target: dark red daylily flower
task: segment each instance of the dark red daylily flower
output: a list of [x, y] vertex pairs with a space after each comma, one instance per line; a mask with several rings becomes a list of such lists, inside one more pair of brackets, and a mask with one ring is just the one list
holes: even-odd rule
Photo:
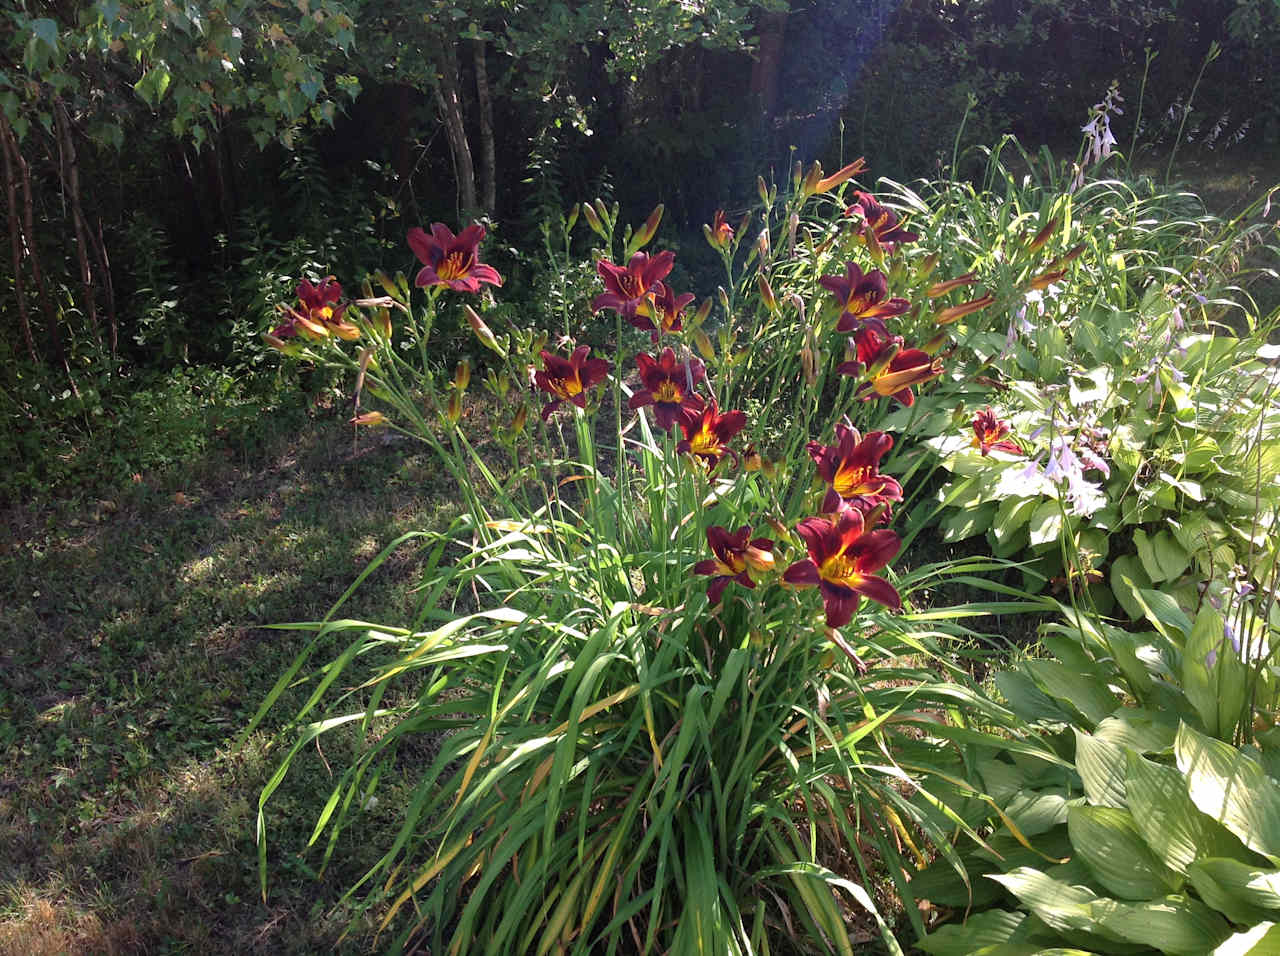
[[736, 410], [720, 414], [716, 400], [705, 403], [699, 398], [697, 404], [683, 410], [679, 423], [685, 438], [677, 444], [677, 452], [691, 454], [703, 460], [712, 471], [727, 454], [737, 459], [737, 455], [728, 448], [726, 443], [746, 425], [746, 414]]
[[876, 328], [883, 333], [885, 329], [883, 318], [901, 315], [909, 309], [910, 303], [904, 298], [887, 298], [887, 281], [881, 270], [873, 270], [865, 275], [857, 264], [848, 261], [845, 276], [832, 275], [822, 276], [818, 282], [834, 295], [842, 310], [836, 331], [844, 333], [851, 332], [865, 326]]
[[590, 346], [582, 345], [577, 348], [570, 358], [566, 359], [544, 350], [540, 354], [546, 368], [533, 373], [536, 386], [555, 397], [541, 410], [544, 422], [562, 401], [568, 401], [580, 408], [586, 408], [585, 391], [605, 378], [613, 366], [605, 359], [589, 359]]
[[725, 250], [729, 248], [736, 231], [728, 223], [725, 218], [724, 211], [721, 209], [716, 211], [713, 222], [710, 226], [703, 224], [704, 235], [710, 245], [717, 250]]
[[1011, 427], [1007, 422], [999, 420], [991, 408], [988, 407], [976, 414], [972, 424], [974, 435], [972, 443], [974, 447], [978, 448], [983, 456], [987, 456], [990, 451], [994, 450], [1016, 455], [1023, 455], [1023, 450], [1014, 440], [1004, 438], [1011, 432]]
[[869, 244], [873, 241], [881, 247], [891, 250], [896, 243], [915, 242], [919, 238], [918, 234], [902, 228], [897, 214], [877, 201], [870, 195], [864, 192], [859, 191], [854, 194], [854, 203], [845, 210], [844, 215], [851, 216], [860, 212], [864, 220], [863, 237]]
[[650, 331], [656, 344], [659, 335], [681, 331], [683, 329], [681, 312], [696, 298], [691, 292], [676, 296], [668, 284], [659, 282], [654, 284], [654, 292], [651, 300], [642, 311], [648, 313], [647, 319], [638, 316], [631, 319], [631, 323], [642, 330]]
[[606, 260], [598, 260], [597, 271], [604, 283], [606, 291], [592, 300], [591, 307], [593, 313], [606, 309], [613, 309], [629, 320], [635, 316], [638, 310], [656, 290], [655, 286], [670, 273], [674, 263], [674, 252], [664, 251], [651, 256], [643, 252], [636, 252], [625, 266], [618, 266]]
[[692, 387], [705, 379], [705, 365], [695, 357], [684, 363], [677, 362], [672, 348], [664, 348], [657, 360], [644, 353], [637, 354], [636, 361], [644, 388], [635, 392], [629, 402], [629, 408], [633, 410], [652, 405], [654, 409], [654, 418], [659, 428], [669, 431], [677, 425], [683, 413], [698, 414], [702, 411], [702, 400], [692, 392]]
[[827, 447], [814, 440], [808, 443], [807, 448], [828, 488], [822, 504], [822, 512], [829, 514], [836, 513], [846, 504], [865, 513], [890, 502], [903, 500], [902, 488], [896, 480], [878, 472], [880, 460], [893, 446], [894, 438], [881, 431], [870, 432], [863, 438], [855, 428], [838, 422], [835, 426], [836, 443]]
[[873, 574], [886, 566], [899, 551], [901, 543], [897, 533], [886, 529], [866, 531], [863, 516], [857, 509], [844, 509], [833, 520], [810, 518], [800, 522], [796, 530], [807, 546], [809, 557], [791, 565], [783, 574], [783, 582], [802, 588], [817, 586], [822, 594], [828, 627], [839, 628], [848, 624], [864, 596], [894, 610], [901, 609], [901, 598], [891, 584]]
[[[872, 327], [864, 327], [856, 332], [853, 338], [857, 363], [864, 367], [868, 367], [876, 361], [892, 357], [889, 353], [890, 349], [900, 350], [903, 343], [902, 336], [890, 336]], [[861, 369], [848, 369], [843, 365], [837, 370], [844, 374], [856, 375], [861, 373]]]
[[773, 550], [774, 542], [767, 538], [757, 538], [749, 541], [751, 528], [745, 525], [732, 534], [720, 526], [710, 526], [706, 532], [707, 542], [715, 557], [696, 563], [691, 570], [696, 574], [713, 576], [707, 591], [709, 600], [712, 605], [718, 604], [727, 585], [735, 581], [749, 589], [754, 589], [755, 584], [749, 572], [768, 573], [774, 566]]
[[272, 330], [271, 335], [279, 339], [287, 339], [297, 336], [300, 332], [309, 338], [322, 339], [332, 334], [349, 341], [354, 341], [360, 337], [359, 329], [342, 318], [347, 306], [338, 304], [342, 294], [342, 287], [331, 275], [314, 284], [306, 279], [301, 280], [295, 290], [299, 301], [299, 306], [283, 309], [289, 320]]
[[503, 280], [494, 268], [478, 261], [478, 246], [486, 234], [483, 226], [473, 223], [456, 236], [443, 223], [432, 223], [430, 235], [417, 226], [408, 231], [407, 240], [414, 254], [424, 265], [415, 278], [415, 285], [420, 287], [445, 285], [456, 291], [474, 293], [479, 291], [481, 282], [501, 287]]

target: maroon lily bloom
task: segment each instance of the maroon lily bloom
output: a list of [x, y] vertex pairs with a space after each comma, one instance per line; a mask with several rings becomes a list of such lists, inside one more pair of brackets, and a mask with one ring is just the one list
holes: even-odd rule
[[607, 309], [613, 309], [629, 320], [633, 319], [637, 311], [656, 290], [655, 286], [670, 273], [674, 263], [674, 252], [664, 251], [651, 257], [647, 253], [636, 252], [625, 266], [618, 266], [606, 260], [598, 260], [597, 270], [607, 290], [591, 302], [592, 313]]
[[765, 572], [771, 570], [774, 564], [773, 550], [774, 542], [766, 537], [749, 540], [750, 526], [743, 526], [733, 535], [721, 526], [710, 526], [706, 532], [708, 544], [715, 557], [699, 562], [692, 567], [693, 574], [713, 576], [707, 590], [709, 600], [712, 605], [718, 604], [727, 585], [735, 581], [749, 589], [754, 589], [755, 584], [750, 575], [750, 571]]
[[672, 348], [664, 348], [656, 360], [644, 353], [637, 354], [636, 361], [644, 388], [634, 393], [629, 402], [629, 408], [633, 410], [650, 405], [654, 407], [654, 418], [659, 428], [669, 431], [676, 427], [684, 412], [697, 416], [702, 410], [702, 399], [692, 392], [692, 387], [705, 379], [705, 366], [699, 359], [691, 358], [687, 363], [677, 363]]
[[359, 328], [341, 319], [347, 306], [337, 304], [342, 297], [342, 286], [331, 276], [327, 276], [316, 285], [303, 278], [295, 289], [300, 304], [296, 307], [284, 309], [289, 320], [272, 330], [270, 334], [280, 339], [296, 337], [300, 332], [311, 339], [323, 339], [332, 334], [349, 341], [357, 340], [360, 335]]
[[582, 345], [577, 348], [570, 358], [566, 359], [544, 350], [540, 354], [546, 369], [534, 372], [534, 383], [555, 398], [541, 410], [544, 422], [562, 401], [568, 401], [580, 408], [586, 408], [585, 391], [605, 378], [613, 366], [605, 359], [589, 359], [590, 346]]
[[712, 399], [708, 405], [699, 398], [697, 404], [683, 410], [679, 423], [685, 438], [677, 444], [677, 452], [691, 454], [705, 461], [709, 471], [714, 469], [723, 457], [729, 455], [737, 459], [737, 455], [727, 447], [728, 441], [746, 426], [746, 414], [736, 410], [720, 414], [716, 400]]
[[503, 280], [494, 268], [478, 261], [478, 247], [485, 235], [485, 227], [473, 223], [456, 236], [443, 223], [432, 223], [430, 235], [417, 226], [408, 231], [407, 240], [414, 254], [424, 265], [415, 278], [415, 285], [420, 287], [445, 285], [456, 291], [474, 293], [479, 291], [481, 282], [501, 287]]
[[880, 460], [893, 446], [893, 438], [880, 430], [862, 437], [857, 430], [844, 423], [837, 423], [835, 427], [836, 443], [826, 447], [815, 441], [809, 442], [807, 448], [828, 488], [821, 509], [826, 514], [837, 513], [845, 503], [866, 513], [881, 505], [903, 500], [902, 488], [896, 480], [878, 472]]
[[849, 216], [859, 211], [864, 219], [863, 236], [869, 245], [872, 240], [878, 245], [890, 250], [898, 243], [918, 241], [919, 235], [901, 227], [897, 214], [877, 201], [870, 195], [859, 190], [855, 195], [855, 202], [845, 210], [844, 215]]
[[736, 231], [727, 223], [723, 209], [718, 209], [715, 214], [713, 222], [710, 226], [703, 224], [704, 235], [710, 245], [717, 250], [725, 250], [729, 248]]
[[848, 624], [864, 596], [894, 610], [901, 609], [901, 598], [891, 584], [873, 574], [887, 565], [901, 548], [898, 534], [887, 529], [865, 530], [863, 514], [855, 509], [844, 509], [833, 520], [810, 518], [800, 522], [796, 530], [807, 546], [809, 557], [791, 565], [783, 574], [783, 582], [802, 588], [817, 586], [822, 594], [828, 627], [839, 628]]
[[881, 270], [874, 270], [864, 275], [860, 267], [852, 262], [848, 262], [845, 276], [831, 275], [821, 277], [818, 283], [834, 294], [842, 311], [836, 330], [844, 334], [865, 326], [874, 327], [883, 333], [885, 329], [883, 318], [901, 315], [909, 309], [911, 303], [901, 297], [887, 298], [887, 281]]
[[976, 414], [972, 424], [974, 435], [972, 445], [980, 450], [981, 455], [986, 456], [993, 450], [1021, 456], [1023, 452], [1021, 448], [1014, 440], [1004, 438], [1011, 432], [1011, 427], [1007, 422], [999, 420], [991, 408], [989, 407]]
[[652, 298], [639, 309], [637, 315], [629, 319], [632, 325], [644, 331], [649, 331], [655, 344], [661, 334], [677, 332], [683, 329], [681, 312], [696, 298], [693, 294], [687, 293], [676, 296], [668, 284], [658, 282], [654, 284]]

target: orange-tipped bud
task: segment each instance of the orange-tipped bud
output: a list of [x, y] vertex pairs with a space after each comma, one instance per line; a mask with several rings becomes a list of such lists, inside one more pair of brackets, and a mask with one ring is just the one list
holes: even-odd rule
[[730, 304], [728, 294], [723, 286], [717, 286], [717, 295], [718, 299], [727, 316], [730, 308]]
[[571, 231], [575, 226], [579, 218], [580, 208], [580, 203], [575, 203], [569, 210], [566, 217], [566, 230]]
[[819, 194], [827, 192], [866, 170], [867, 166], [864, 158], [860, 157], [829, 176], [821, 179], [815, 184], [814, 193]]
[[767, 308], [772, 312], [777, 312], [778, 306], [777, 300], [771, 285], [766, 277], [762, 273], [758, 275], [758, 285], [762, 300]]
[[877, 377], [888, 367], [891, 362], [897, 355], [901, 349], [901, 343], [895, 343], [888, 346], [883, 350], [875, 362], [871, 363], [867, 369], [867, 377], [873, 379]]
[[450, 423], [456, 425], [459, 421], [461, 416], [462, 400], [462, 396], [461, 392], [455, 390], [450, 396], [448, 401], [446, 413], [448, 419]]
[[799, 217], [798, 213], [793, 212], [789, 218], [788, 223], [788, 258], [795, 258], [795, 249], [796, 239], [799, 223]]
[[505, 351], [497, 341], [489, 327], [470, 305], [464, 305], [464, 312], [473, 331], [480, 342], [501, 357], [505, 357]]
[[940, 332], [927, 341], [921, 346], [921, 350], [931, 356], [935, 355], [946, 345], [950, 337], [948, 332]]
[[1037, 251], [1047, 243], [1056, 229], [1059, 222], [1055, 217], [1045, 226], [1027, 243], [1026, 249], [1029, 253]]
[[1084, 243], [1079, 243], [1062, 256], [1060, 260], [1060, 264], [1067, 264], [1079, 257], [1084, 252], [1086, 247]]
[[388, 420], [382, 412], [378, 411], [360, 413], [350, 420], [349, 423], [355, 426], [378, 426], [387, 424]]
[[757, 189], [759, 197], [762, 203], [767, 206], [770, 204], [770, 195], [769, 190], [762, 176], [757, 176]]
[[520, 434], [524, 429], [527, 418], [527, 406], [523, 405], [516, 411], [510, 424], [510, 429], [513, 434]]
[[358, 397], [363, 387], [367, 370], [373, 358], [373, 348], [366, 347], [361, 350], [358, 360], [358, 373], [355, 385], [354, 394]]
[[766, 516], [765, 521], [776, 534], [781, 538], [787, 538], [791, 535], [789, 530], [778, 518], [771, 516]]
[[644, 224], [638, 229], [632, 239], [631, 246], [638, 250], [650, 242], [656, 233], [664, 212], [664, 205], [659, 203], [651, 213]]
[[925, 293], [926, 297], [932, 299], [942, 296], [956, 288], [976, 284], [978, 279], [975, 273], [970, 272], [951, 279], [935, 283], [928, 288]]
[[820, 163], [815, 161], [811, 166], [807, 174], [805, 174], [799, 185], [799, 192], [802, 198], [807, 198], [815, 194], [819, 183], [822, 177], [823, 171]]
[[460, 392], [465, 392], [469, 385], [471, 377], [471, 368], [469, 362], [465, 359], [459, 361], [456, 367], [454, 381], [454, 387]]
[[285, 341], [274, 335], [268, 332], [263, 332], [262, 337], [265, 343], [272, 348], [282, 352], [289, 352], [289, 346]]
[[384, 307], [378, 310], [377, 317], [377, 330], [385, 340], [391, 340], [393, 331], [390, 314], [390, 310]]
[[359, 329], [356, 326], [346, 322], [331, 323], [329, 326], [334, 335], [346, 341], [355, 341], [359, 339], [361, 334]]
[[916, 279], [921, 281], [925, 279], [933, 273], [940, 261], [940, 254], [936, 252], [930, 254], [922, 259], [916, 268]]
[[936, 313], [934, 318], [936, 323], [940, 325], [950, 324], [965, 316], [985, 308], [995, 302], [995, 296], [989, 293], [978, 298], [953, 306], [945, 308]]
[[771, 244], [769, 231], [767, 225], [758, 235], [756, 243], [758, 252], [762, 263], [767, 262], [771, 249]]
[[540, 330], [533, 338], [531, 345], [531, 354], [536, 355], [546, 348], [547, 343], [549, 339], [548, 331]]
[[701, 327], [701, 326], [709, 316], [713, 305], [712, 299], [708, 297], [701, 304], [688, 323], [688, 327], [695, 330]]
[[1032, 278], [1028, 284], [1028, 288], [1032, 290], [1042, 290], [1046, 288], [1050, 285], [1062, 279], [1065, 274], [1066, 269], [1058, 269], [1045, 272]]
[[699, 328], [693, 331], [693, 338], [695, 346], [700, 355], [708, 362], [714, 362], [716, 357], [713, 345], [710, 338], [703, 329]]
[[[793, 191], [799, 191], [801, 187], [804, 176], [803, 166], [800, 160], [795, 160], [792, 167], [791, 179]], [[819, 167], [818, 174], [820, 176], [821, 172]]]
[[589, 203], [582, 203], [582, 213], [589, 227], [600, 236], [604, 237], [606, 233], [600, 218], [595, 208]]
[[771, 551], [748, 544], [744, 550], [743, 557], [750, 571], [760, 574], [766, 574], [774, 570], [775, 564], [775, 559]]
[[616, 217], [617, 203], [615, 207], [613, 214], [611, 215], [608, 207], [602, 198], [597, 198], [594, 202], [594, 208], [598, 216], [603, 223], [612, 223], [616, 221]]

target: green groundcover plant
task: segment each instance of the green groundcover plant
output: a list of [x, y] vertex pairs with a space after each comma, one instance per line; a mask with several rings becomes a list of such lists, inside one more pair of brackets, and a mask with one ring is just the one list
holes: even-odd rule
[[[393, 624], [342, 619], [340, 602], [325, 620], [285, 625], [315, 634], [265, 703], [258, 719], [292, 681], [310, 679], [315, 690], [295, 718], [297, 740], [262, 795], [259, 834], [266, 892], [266, 804], [298, 750], [336, 728], [356, 728], [365, 744], [338, 778], [313, 831], [327, 859], [351, 815], [375, 801], [384, 775], [412, 773], [418, 781], [395, 843], [347, 896], [380, 914], [398, 949], [411, 944], [449, 952], [853, 952], [853, 925], [861, 920], [889, 951], [900, 951], [883, 907], [887, 891], [920, 936], [925, 932], [903, 862], [938, 853], [959, 867], [955, 833], [986, 844], [951, 804], [988, 797], [955, 775], [965, 743], [999, 744], [1024, 721], [978, 692], [955, 652], [973, 617], [1047, 608], [981, 576], [1007, 563], [983, 557], [892, 572], [902, 542], [892, 525], [918, 463], [896, 478], [881, 466], [901, 441], [875, 425], [889, 407], [913, 408], [919, 390], [944, 374], [951, 322], [993, 304], [968, 275], [944, 278], [898, 213], [848, 183], [864, 169], [860, 160], [830, 176], [797, 167], [785, 189], [759, 181], [759, 206], [735, 227], [718, 214], [705, 236], [724, 261], [725, 285], [698, 307], [671, 286], [672, 252], [644, 252], [659, 228], [661, 207], [639, 228], [619, 230], [616, 208], [582, 203], [547, 230], [558, 268], [568, 268], [573, 227], [582, 220], [596, 237], [600, 290], [590, 309], [614, 325], [601, 349], [599, 330], [491, 328], [480, 311], [503, 277], [481, 260], [482, 228], [411, 230], [416, 276], [384, 276], [351, 301], [335, 279], [304, 283], [267, 342], [301, 359], [351, 370], [356, 427], [393, 427], [431, 445], [468, 509], [447, 533], [412, 535], [391, 544], [353, 586], [409, 538], [429, 549], [417, 619]], [[431, 350], [430, 332], [457, 302], [491, 357], [477, 374], [489, 394], [469, 399], [473, 368], [464, 359], [449, 376]], [[1028, 279], [1075, 257], [1044, 249], [1055, 230], [1044, 224], [1018, 248]], [[949, 581], [972, 587], [978, 599], [954, 608], [924, 607], [933, 589]], [[406, 767], [413, 740], [430, 741], [429, 765]]]

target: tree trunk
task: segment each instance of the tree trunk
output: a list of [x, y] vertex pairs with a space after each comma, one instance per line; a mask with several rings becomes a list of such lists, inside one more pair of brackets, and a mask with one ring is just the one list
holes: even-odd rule
[[71, 205], [71, 215], [76, 241], [76, 251], [84, 299], [82, 305], [98, 345], [103, 346], [94, 290], [93, 273], [89, 262], [87, 233], [80, 203], [78, 161], [65, 110], [60, 102], [55, 102], [54, 117], [58, 140], [61, 180]]
[[4, 128], [0, 133], [0, 150], [3, 154], [3, 162], [14, 280], [20, 329], [31, 361], [38, 365], [39, 360], [30, 323], [28, 305], [22, 273], [22, 238], [20, 234], [20, 219], [18, 207], [17, 186], [14, 176], [14, 164], [11, 160], [7, 119], [0, 113], [0, 123], [4, 123]]
[[434, 92], [441, 114], [454, 163], [460, 206], [460, 228], [463, 221], [474, 217], [478, 209], [474, 165], [465, 127], [458, 85], [458, 66], [456, 46], [451, 42], [444, 42], [439, 46], [443, 54], [439, 60], [439, 71]]
[[787, 17], [786, 11], [762, 14], [759, 26], [759, 41], [757, 58], [753, 66], [750, 84], [750, 91], [763, 116], [771, 119], [776, 106], [778, 81]]
[[487, 74], [486, 45], [484, 39], [475, 39], [473, 49], [478, 109], [480, 122], [482, 207], [484, 213], [492, 218], [496, 205], [496, 167], [492, 104]]

